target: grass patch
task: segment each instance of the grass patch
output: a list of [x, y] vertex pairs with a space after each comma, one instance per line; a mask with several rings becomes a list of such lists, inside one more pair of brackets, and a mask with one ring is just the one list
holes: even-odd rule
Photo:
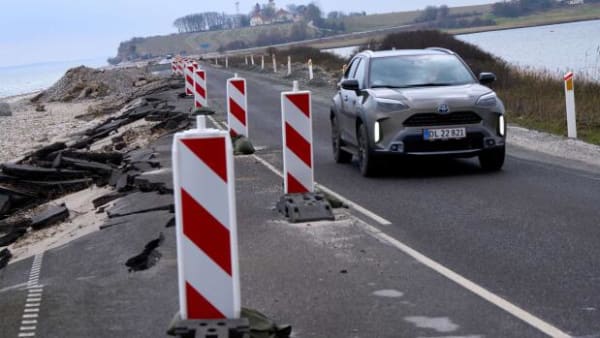
[[[567, 131], [566, 120], [566, 112], [563, 80], [548, 73], [522, 70], [512, 67], [502, 60], [482, 50], [475, 46], [459, 40], [449, 34], [438, 31], [423, 31], [407, 32], [389, 35], [371, 49], [378, 50], [388, 50], [393, 48], [404, 49], [418, 49], [436, 46], [447, 48], [456, 52], [466, 61], [476, 74], [485, 71], [489, 71], [495, 73], [498, 79], [491, 87], [495, 90], [505, 104], [508, 122], [526, 127], [559, 135], [566, 136]], [[600, 87], [600, 83], [576, 79], [575, 89], [578, 131], [579, 138], [587, 142], [600, 145]], [[322, 53], [318, 50], [309, 48], [301, 48], [293, 52], [302, 55], [309, 56], [320, 65], [332, 72], [339, 71], [340, 65], [346, 61], [329, 53]]]

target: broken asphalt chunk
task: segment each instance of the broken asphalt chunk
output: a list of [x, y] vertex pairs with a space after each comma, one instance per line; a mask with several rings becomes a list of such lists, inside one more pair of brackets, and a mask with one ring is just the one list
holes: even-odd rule
[[136, 193], [130, 194], [118, 200], [113, 207], [109, 210], [107, 212], [109, 218], [128, 216], [128, 215], [144, 213], [153, 211], [166, 210], [170, 211], [174, 209], [174, 201], [172, 195], [162, 195], [155, 192], [149, 193], [138, 192]]
[[4, 250], [0, 251], [0, 269], [4, 268], [8, 263], [10, 259], [12, 256], [11, 252], [7, 249], [2, 249]]
[[32, 180], [50, 181], [55, 180], [67, 180], [79, 178], [85, 178], [87, 174], [85, 171], [63, 169], [45, 168], [40, 168], [28, 165], [8, 164], [3, 164], [1, 167], [3, 173], [12, 176], [25, 179]]
[[44, 211], [32, 217], [32, 221], [31, 226], [34, 230], [42, 229], [63, 221], [67, 219], [70, 215], [68, 210], [65, 204], [62, 204], [58, 206], [50, 206]]
[[161, 245], [164, 240], [164, 236], [161, 231], [158, 238], [150, 241], [145, 247], [141, 254], [135, 256], [127, 260], [125, 264], [129, 269], [129, 272], [135, 271], [139, 271], [148, 269], [153, 266], [157, 263], [161, 256], [161, 255], [156, 249]]
[[5, 235], [1, 237], [0, 238], [0, 247], [7, 246], [13, 243], [19, 238], [23, 236], [27, 231], [27, 229], [25, 228], [15, 228]]
[[89, 152], [67, 151], [63, 151], [62, 155], [69, 158], [107, 164], [119, 165], [123, 160], [123, 154], [116, 152]]
[[0, 215], [2, 215], [6, 213], [10, 210], [11, 206], [11, 204], [10, 197], [7, 195], [0, 194]]
[[62, 150], [67, 148], [66, 144], [62, 142], [57, 142], [39, 149], [32, 154], [32, 157], [36, 159], [43, 159], [50, 154], [54, 152]]
[[101, 196], [97, 198], [92, 201], [94, 208], [97, 208], [115, 200], [122, 197], [126, 196], [128, 194], [121, 192], [111, 192], [111, 193]]
[[84, 160], [75, 159], [64, 156], [62, 158], [62, 165], [68, 165], [76, 169], [88, 171], [92, 172], [99, 175], [105, 176], [109, 176], [113, 173], [113, 168], [109, 165], [101, 163]]

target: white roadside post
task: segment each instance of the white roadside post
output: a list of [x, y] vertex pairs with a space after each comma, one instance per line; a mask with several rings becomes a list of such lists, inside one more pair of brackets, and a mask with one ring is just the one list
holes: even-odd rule
[[[215, 129], [206, 129], [205, 117], [198, 117], [198, 129], [186, 131], [175, 134], [172, 147], [172, 153], [176, 226], [180, 316], [182, 320], [212, 320], [239, 319], [241, 312], [235, 189], [235, 183], [233, 151], [229, 133]], [[184, 321], [178, 325], [188, 325]]]
[[314, 76], [313, 70], [313, 66], [312, 59], [309, 59], [308, 62], [309, 79], [309, 80], [313, 80]]
[[248, 56], [245, 56], [245, 65], [249, 65], [248, 58]]
[[261, 70], [264, 70], [265, 68], [265, 58], [263, 54], [261, 57]]
[[571, 138], [577, 138], [576, 115], [575, 103], [574, 84], [574, 76], [573, 72], [569, 72], [564, 76], [565, 86], [566, 108], [567, 117], [568, 137]]
[[287, 74], [290, 75], [291, 75], [292, 71], [291, 60], [291, 56], [288, 56], [287, 62], [288, 70]]
[[274, 54], [272, 54], [272, 60], [274, 73], [277, 73], [277, 68], [276, 55]]
[[229, 63], [228, 56], [226, 56], [225, 59], [225, 68], [228, 69], [229, 67]]
[[253, 55], [250, 56], [251, 60], [251, 65], [254, 66], [255, 64], [255, 60]]

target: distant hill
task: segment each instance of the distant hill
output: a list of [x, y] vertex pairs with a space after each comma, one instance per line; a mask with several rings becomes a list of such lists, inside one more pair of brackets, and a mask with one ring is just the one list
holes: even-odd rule
[[143, 38], [135, 38], [121, 43], [116, 57], [112, 59], [113, 63], [127, 60], [148, 58], [170, 54], [176, 54], [189, 55], [233, 49], [239, 49], [259, 45], [267, 45], [295, 40], [303, 40], [318, 37], [319, 31], [302, 23], [279, 24], [223, 30], [189, 33], [183, 33]]

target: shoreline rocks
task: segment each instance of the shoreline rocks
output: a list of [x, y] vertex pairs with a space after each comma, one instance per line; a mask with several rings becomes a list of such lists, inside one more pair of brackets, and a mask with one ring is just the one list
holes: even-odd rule
[[10, 105], [6, 102], [0, 102], [0, 117], [5, 116], [12, 116], [12, 111]]

